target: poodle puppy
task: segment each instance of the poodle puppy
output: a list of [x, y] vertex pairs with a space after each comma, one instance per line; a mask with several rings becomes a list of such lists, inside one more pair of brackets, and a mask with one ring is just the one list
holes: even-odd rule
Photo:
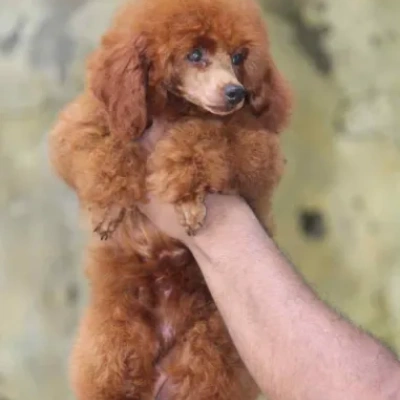
[[252, 399], [258, 394], [258, 390], [236, 351], [193, 257], [183, 245], [158, 231], [136, 207], [139, 202], [145, 202], [149, 192], [175, 205], [179, 219], [189, 234], [195, 234], [202, 224], [206, 214], [204, 199], [208, 192], [234, 193], [242, 195], [253, 207], [261, 198], [269, 204], [284, 167], [278, 134], [287, 124], [291, 103], [289, 90], [270, 56], [268, 38], [259, 7], [254, 0], [137, 0], [127, 4], [116, 16], [113, 24], [89, 60], [85, 91], [62, 112], [50, 136], [50, 154], [55, 170], [76, 193], [91, 222], [94, 233], [89, 238], [86, 267], [91, 286], [90, 302], [81, 323], [71, 361], [72, 384], [79, 400], [180, 399], [204, 400], [209, 399]]

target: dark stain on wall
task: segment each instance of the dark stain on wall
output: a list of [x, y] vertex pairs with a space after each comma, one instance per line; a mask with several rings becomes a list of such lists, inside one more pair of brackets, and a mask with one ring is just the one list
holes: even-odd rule
[[[308, 25], [301, 12], [301, 7], [300, 3], [293, 0], [271, 0], [266, 2], [266, 8], [279, 15], [284, 19], [292, 26], [294, 33], [294, 38], [295, 42], [306, 54], [319, 72], [325, 75], [331, 73], [333, 66], [332, 58], [325, 48], [323, 43], [325, 35], [329, 32], [329, 25], [312, 26]], [[317, 11], [322, 13], [325, 9], [325, 3], [320, 2], [315, 5]]]
[[13, 52], [13, 51], [16, 47], [20, 41], [21, 37], [22, 34], [26, 24], [26, 20], [25, 19], [21, 17], [17, 22], [16, 24], [9, 34], [4, 37], [5, 38], [0, 38], [0, 50], [3, 54], [7, 55]]
[[67, 24], [72, 15], [87, 1], [85, 0], [72, 0], [67, 2], [63, 2], [58, 0], [48, 0], [49, 7], [49, 11], [42, 21], [38, 29], [34, 34], [31, 41], [29, 58], [33, 66], [37, 68], [45, 68], [52, 67], [56, 69], [59, 78], [61, 82], [65, 81], [67, 77], [69, 67], [74, 57], [76, 46], [75, 42], [68, 32], [68, 28]]
[[313, 209], [305, 209], [300, 212], [299, 217], [299, 222], [301, 229], [303, 233], [307, 238], [320, 240], [324, 238], [326, 234], [326, 229], [325, 225], [324, 216], [319, 210]]

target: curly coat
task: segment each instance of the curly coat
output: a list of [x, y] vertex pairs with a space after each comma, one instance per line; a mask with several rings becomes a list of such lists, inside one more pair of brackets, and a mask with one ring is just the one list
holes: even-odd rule
[[[236, 351], [194, 259], [183, 245], [160, 232], [135, 207], [150, 192], [175, 205], [181, 221], [189, 233], [195, 234], [205, 216], [203, 200], [207, 192], [238, 193], [252, 205], [262, 197], [269, 204], [284, 167], [278, 136], [287, 123], [290, 109], [290, 93], [270, 55], [267, 34], [257, 4], [251, 0], [138, 0], [127, 4], [115, 18], [114, 23], [89, 61], [85, 91], [62, 112], [50, 136], [51, 159], [56, 171], [77, 194], [83, 209], [87, 211], [95, 231], [89, 239], [86, 268], [91, 287], [90, 302], [81, 323], [71, 361], [72, 384], [78, 400], [176, 399], [211, 400], [255, 398], [258, 390]], [[228, 52], [245, 43], [247, 47], [246, 61], [235, 70], [235, 76], [249, 94], [241, 109], [224, 116], [216, 115], [188, 101], [182, 94], [182, 75], [187, 68], [181, 57], [198, 42], [222, 47]], [[151, 123], [162, 120], [163, 130], [161, 137], [146, 139]]]

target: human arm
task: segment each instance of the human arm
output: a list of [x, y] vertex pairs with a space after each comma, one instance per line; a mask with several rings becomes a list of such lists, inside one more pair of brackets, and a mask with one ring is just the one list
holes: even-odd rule
[[169, 206], [153, 200], [143, 210], [154, 223], [167, 233], [181, 240], [190, 248], [200, 267], [237, 348], [248, 368], [263, 392], [273, 400], [337, 400], [400, 399], [400, 366], [393, 354], [376, 340], [347, 321], [322, 302], [305, 283], [267, 235], [247, 205], [240, 198], [214, 195], [207, 199], [208, 213], [204, 227], [193, 238], [187, 237], [176, 221], [174, 210]]

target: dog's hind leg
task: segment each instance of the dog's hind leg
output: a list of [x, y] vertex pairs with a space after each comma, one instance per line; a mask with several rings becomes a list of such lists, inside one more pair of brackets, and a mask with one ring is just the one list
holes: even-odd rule
[[72, 354], [71, 365], [71, 377], [73, 389], [78, 400], [153, 400], [153, 389], [156, 379], [156, 372], [154, 366], [155, 353], [157, 349], [157, 342], [152, 333], [151, 329], [137, 319], [133, 317], [131, 322], [122, 321], [117, 318], [103, 318], [91, 307], [84, 319]]

